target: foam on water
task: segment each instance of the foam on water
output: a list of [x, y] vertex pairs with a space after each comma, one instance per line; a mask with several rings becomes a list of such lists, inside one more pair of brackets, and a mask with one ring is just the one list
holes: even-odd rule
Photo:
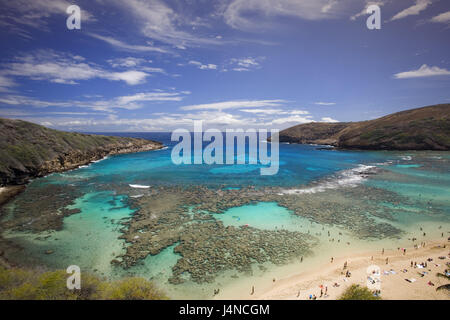
[[363, 182], [367, 179], [367, 174], [374, 171], [375, 166], [360, 165], [358, 167], [338, 173], [332, 177], [320, 182], [316, 186], [307, 187], [299, 189], [291, 189], [283, 190], [282, 193], [287, 194], [305, 194], [312, 193], [323, 192], [330, 189], [336, 189], [342, 187], [354, 187]]

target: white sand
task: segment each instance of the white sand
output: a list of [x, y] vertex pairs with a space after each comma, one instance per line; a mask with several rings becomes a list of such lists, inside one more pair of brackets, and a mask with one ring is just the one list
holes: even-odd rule
[[[446, 268], [445, 263], [450, 261], [450, 253], [447, 238], [439, 241], [428, 241], [425, 247], [417, 249], [409, 248], [404, 256], [402, 250], [386, 250], [383, 256], [380, 252], [369, 252], [365, 254], [335, 258], [333, 263], [321, 266], [311, 271], [303, 272], [287, 278], [276, 280], [269, 289], [259, 293], [256, 287], [254, 295], [250, 295], [250, 288], [247, 299], [279, 299], [302, 300], [309, 299], [310, 294], [316, 295], [318, 299], [338, 299], [344, 290], [352, 284], [367, 285], [367, 268], [372, 265], [378, 265], [381, 270], [381, 295], [383, 299], [443, 299], [450, 300], [450, 295], [444, 291], [435, 291], [438, 286], [450, 283], [447, 279], [436, 277], [437, 272], [443, 272]], [[426, 262], [428, 267], [423, 269], [411, 267], [411, 260], [418, 263]], [[328, 287], [328, 297], [320, 297], [320, 285]], [[343, 267], [345, 260], [348, 264], [348, 269], [351, 273], [351, 278], [345, 278]], [[396, 274], [383, 275], [384, 271], [394, 270]], [[406, 282], [406, 278], [416, 278], [416, 282], [412, 283]], [[429, 273], [422, 278], [418, 273], [424, 271]], [[338, 283], [340, 287], [333, 287], [333, 283]], [[427, 285], [430, 280], [435, 286]], [[438, 256], [445, 256], [444, 260], [439, 259]], [[433, 258], [431, 262], [427, 262], [428, 258]], [[388, 257], [388, 264], [385, 263]], [[447, 244], [446, 248], [442, 247]], [[403, 272], [405, 268], [407, 272]]]

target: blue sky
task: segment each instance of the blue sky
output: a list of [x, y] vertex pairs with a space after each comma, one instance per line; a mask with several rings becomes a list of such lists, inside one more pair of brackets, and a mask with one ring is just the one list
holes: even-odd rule
[[[296, 124], [314, 121], [356, 121], [376, 118], [397, 111], [439, 103], [450, 103], [450, 4], [448, 0], [191, 0], [94, 0], [69, 2], [65, 0], [0, 0], [0, 117], [23, 119], [59, 129], [85, 131], [168, 131], [178, 128], [192, 128], [192, 120], [203, 120], [206, 127], [222, 129], [229, 128], [285, 128]], [[372, 4], [381, 6], [382, 30], [369, 30], [366, 26], [366, 7]], [[81, 30], [68, 30], [66, 8], [75, 3], [81, 8]]]

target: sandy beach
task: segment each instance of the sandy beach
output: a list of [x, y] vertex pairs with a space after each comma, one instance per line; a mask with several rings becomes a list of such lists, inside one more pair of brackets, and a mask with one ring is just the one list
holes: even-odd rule
[[[428, 242], [416, 249], [412, 246], [407, 248], [405, 254], [402, 249], [396, 250], [385, 250], [383, 255], [381, 248], [379, 252], [369, 252], [352, 256], [336, 257], [326, 265], [319, 266], [314, 270], [306, 271], [284, 279], [277, 279], [269, 289], [261, 293], [256, 290], [254, 295], [248, 295], [250, 299], [308, 300], [310, 295], [315, 295], [318, 300], [329, 300], [338, 299], [345, 289], [354, 284], [367, 286], [368, 268], [373, 265], [380, 267], [380, 286], [382, 299], [391, 300], [446, 300], [450, 299], [450, 293], [444, 290], [436, 291], [436, 288], [450, 282], [442, 277], [436, 277], [437, 272], [443, 273], [446, 268], [446, 263], [450, 261], [450, 251], [449, 243], [446, 238]], [[423, 268], [411, 266], [411, 261], [419, 264], [426, 262], [427, 266]], [[352, 274], [349, 278], [345, 276], [347, 269]], [[404, 279], [415, 279], [412, 283]], [[324, 294], [321, 298], [321, 285]], [[348, 268], [343, 268], [346, 261]], [[328, 295], [324, 295], [326, 288]], [[431, 282], [435, 286], [427, 284]], [[334, 286], [336, 282], [338, 287]]]

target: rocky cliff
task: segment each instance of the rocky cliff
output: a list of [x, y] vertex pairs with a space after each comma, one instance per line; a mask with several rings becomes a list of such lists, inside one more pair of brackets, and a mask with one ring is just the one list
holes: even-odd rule
[[4, 119], [0, 118], [0, 185], [14, 185], [26, 183], [29, 179], [46, 175], [53, 172], [59, 172], [76, 168], [109, 155], [137, 152], [159, 149], [163, 147], [161, 143], [149, 140], [141, 139], [106, 136], [65, 132], [51, 129], [29, 122], [18, 120]]
[[376, 150], [450, 150], [450, 104], [442, 104], [398, 112], [384, 117], [369, 121], [342, 123], [311, 123], [298, 125], [287, 129], [280, 132], [280, 142], [285, 142], [309, 144], [329, 144], [340, 148]]

